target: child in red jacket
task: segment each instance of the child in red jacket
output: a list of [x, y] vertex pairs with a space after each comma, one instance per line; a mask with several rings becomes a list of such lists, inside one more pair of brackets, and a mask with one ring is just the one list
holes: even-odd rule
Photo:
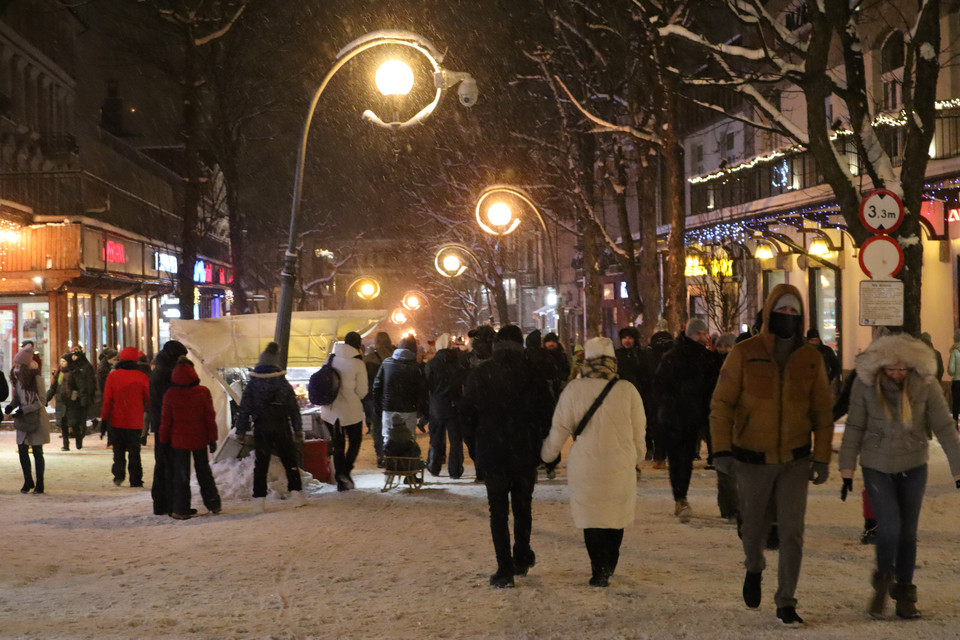
[[140, 433], [142, 429], [144, 411], [149, 405], [149, 381], [147, 376], [137, 368], [137, 361], [140, 353], [135, 347], [126, 347], [120, 353], [116, 369], [109, 374], [104, 388], [101, 415], [101, 420], [108, 423], [113, 429], [113, 467], [114, 485], [121, 486], [125, 475], [125, 457], [129, 452], [129, 474], [131, 487], [143, 487], [143, 473], [140, 452]]
[[161, 413], [161, 423], [158, 435], [159, 442], [171, 445], [170, 471], [172, 475], [172, 518], [183, 520], [191, 518], [190, 462], [192, 456], [203, 503], [210, 512], [216, 514], [221, 512], [221, 501], [208, 458], [207, 447], [212, 454], [216, 449], [218, 434], [215, 411], [209, 389], [199, 384], [199, 378], [191, 361], [181, 356], [171, 375], [172, 385], [164, 395]]

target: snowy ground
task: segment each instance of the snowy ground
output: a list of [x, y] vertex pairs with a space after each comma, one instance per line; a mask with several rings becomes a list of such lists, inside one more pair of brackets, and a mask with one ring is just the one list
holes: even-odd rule
[[[840, 503], [836, 469], [826, 486], [811, 488], [798, 610], [807, 623], [799, 630], [782, 628], [774, 616], [775, 556], [767, 570], [761, 610], [748, 611], [741, 602], [742, 557], [734, 527], [719, 522], [715, 498], [715, 476], [696, 464], [690, 498], [696, 517], [688, 526], [675, 521], [666, 472], [644, 466], [636, 522], [626, 530], [619, 567], [609, 589], [588, 588], [589, 566], [580, 531], [571, 526], [563, 466], [556, 481], [542, 480], [535, 493], [533, 542], [538, 565], [511, 590], [493, 590], [486, 582], [494, 567], [484, 490], [470, 479], [429, 478], [424, 490], [380, 492], [383, 477], [374, 466], [370, 439], [366, 435], [356, 476], [358, 490], [339, 495], [330, 485], [309, 485], [310, 505], [296, 510], [273, 494], [264, 515], [253, 515], [247, 488], [221, 487], [225, 498], [223, 513], [182, 522], [152, 515], [149, 489], [115, 488], [110, 477], [111, 452], [93, 435], [81, 452], [60, 453], [58, 440], [48, 445], [46, 495], [23, 495], [13, 432], [0, 432], [0, 509], [3, 534], [0, 579], [0, 638], [790, 638], [859, 639], [956, 637], [960, 632], [960, 508], [960, 491], [954, 490], [942, 451], [934, 445], [929, 487], [921, 521], [917, 581], [924, 618], [918, 621], [872, 621], [864, 615], [873, 549], [858, 544], [861, 521], [859, 499]], [[152, 448], [143, 451], [149, 486], [152, 475]], [[205, 512], [195, 491], [194, 506]]]

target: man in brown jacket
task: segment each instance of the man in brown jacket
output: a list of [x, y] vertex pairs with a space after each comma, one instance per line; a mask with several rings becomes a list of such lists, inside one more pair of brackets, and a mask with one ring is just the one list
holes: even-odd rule
[[781, 283], [770, 292], [763, 310], [763, 326], [759, 334], [736, 345], [725, 360], [711, 403], [710, 422], [714, 448], [714, 466], [720, 471], [735, 474], [739, 494], [746, 573], [742, 597], [749, 608], [758, 608], [761, 598], [761, 574], [765, 567], [764, 546], [771, 514], [775, 513], [780, 535], [778, 587], [775, 597], [778, 618], [787, 626], [804, 622], [797, 614], [795, 594], [801, 563], [808, 480], [820, 485], [828, 479], [833, 428], [832, 399], [823, 359], [815, 347], [804, 342], [802, 302], [797, 288]]

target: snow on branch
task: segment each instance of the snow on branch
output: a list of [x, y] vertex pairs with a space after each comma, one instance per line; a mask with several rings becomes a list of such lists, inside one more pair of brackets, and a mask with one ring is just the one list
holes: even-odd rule
[[627, 125], [618, 125], [605, 120], [593, 114], [584, 107], [581, 104], [572, 94], [568, 88], [558, 76], [554, 75], [554, 79], [564, 91], [574, 106], [591, 122], [598, 127], [598, 132], [624, 133], [634, 138], [656, 145], [661, 145], [661, 140], [656, 136], [650, 133], [639, 130]]

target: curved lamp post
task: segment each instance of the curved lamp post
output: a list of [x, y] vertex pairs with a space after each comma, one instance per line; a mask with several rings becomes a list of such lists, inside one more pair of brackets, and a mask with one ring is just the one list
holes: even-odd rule
[[[296, 264], [298, 257], [296, 224], [301, 200], [307, 141], [311, 124], [320, 96], [336, 72], [355, 56], [369, 49], [384, 45], [404, 46], [415, 50], [426, 58], [433, 70], [436, 91], [433, 100], [408, 120], [401, 122], [385, 122], [370, 110], [363, 111], [363, 117], [374, 124], [391, 129], [399, 129], [420, 123], [434, 111], [444, 90], [463, 82], [463, 87], [469, 87], [471, 91], [462, 91], [460, 102], [470, 107], [476, 100], [476, 84], [470, 74], [446, 70], [441, 65], [443, 56], [429, 41], [415, 33], [398, 30], [378, 30], [365, 35], [350, 43], [337, 54], [335, 64], [323, 79], [314, 94], [309, 106], [298, 150], [287, 247], [281, 274], [281, 287], [274, 338], [281, 348], [281, 364], [286, 367], [295, 281]], [[401, 95], [409, 91], [412, 86], [412, 72], [400, 62], [389, 62], [377, 71], [377, 86], [385, 95]]]
[[401, 304], [405, 310], [412, 312], [419, 310], [428, 300], [427, 296], [422, 292], [418, 290], [410, 290], [405, 293], [401, 300]]
[[482, 265], [476, 255], [466, 247], [460, 244], [450, 243], [440, 246], [435, 254], [434, 263], [436, 270], [443, 276], [451, 278], [459, 277], [468, 269], [466, 258], [468, 257], [473, 260], [477, 267], [480, 274], [483, 273]]
[[543, 214], [530, 195], [521, 188], [508, 185], [497, 184], [486, 187], [478, 197], [475, 209], [476, 221], [484, 232], [497, 236], [505, 236], [516, 230], [522, 219], [512, 209], [506, 199], [519, 200], [534, 212], [544, 232], [553, 265], [553, 285], [559, 301], [560, 283], [558, 254]]
[[345, 300], [349, 299], [351, 290], [356, 289], [356, 296], [364, 301], [370, 301], [375, 299], [380, 295], [381, 287], [379, 281], [372, 277], [366, 276], [361, 276], [353, 281], [345, 290]]

